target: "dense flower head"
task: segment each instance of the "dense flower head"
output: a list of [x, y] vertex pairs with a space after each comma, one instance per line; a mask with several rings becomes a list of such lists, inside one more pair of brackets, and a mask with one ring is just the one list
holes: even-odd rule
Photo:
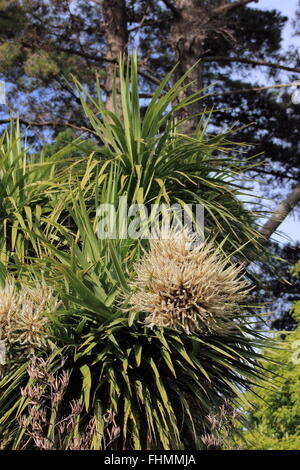
[[183, 231], [180, 235], [170, 232], [167, 238], [164, 233], [157, 239], [150, 240], [150, 248], [135, 267], [136, 277], [131, 283], [133, 293], [130, 298], [130, 310], [147, 313], [145, 322], [147, 326], [169, 327], [188, 333], [200, 332], [204, 334], [223, 333], [231, 329], [233, 325], [233, 319], [240, 301], [244, 300], [249, 290], [248, 284], [242, 277], [241, 271], [242, 267], [232, 264], [229, 260], [224, 258], [211, 242], [206, 244], [196, 245], [188, 240]]
[[58, 308], [59, 302], [53, 293], [52, 289], [43, 282], [32, 287], [22, 284], [18, 290], [13, 279], [7, 281], [4, 287], [0, 291], [0, 340], [4, 340], [26, 346], [39, 346], [44, 342], [48, 321], [47, 313], [54, 311]]

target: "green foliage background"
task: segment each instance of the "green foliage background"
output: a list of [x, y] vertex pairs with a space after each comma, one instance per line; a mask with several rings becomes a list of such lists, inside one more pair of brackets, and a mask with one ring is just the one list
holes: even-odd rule
[[[247, 430], [243, 432], [243, 437], [248, 443], [241, 442], [242, 447], [246, 449], [269, 450], [300, 450], [300, 302], [296, 302], [292, 308], [291, 314], [293, 318], [298, 325], [294, 331], [278, 333], [276, 343], [277, 348], [269, 355], [276, 362], [267, 364], [267, 369], [273, 373], [274, 377], [272, 381], [272, 386], [265, 389], [254, 389], [259, 396], [256, 397], [252, 395], [248, 397], [254, 409], [250, 410], [246, 408], [244, 412], [248, 413], [251, 425]], [[295, 276], [299, 277], [300, 271], [299, 261], [295, 266], [293, 271]]]

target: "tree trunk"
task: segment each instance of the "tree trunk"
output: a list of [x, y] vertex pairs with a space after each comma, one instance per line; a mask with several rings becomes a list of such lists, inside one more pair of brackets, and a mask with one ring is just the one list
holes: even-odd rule
[[[174, 20], [170, 35], [170, 43], [177, 56], [178, 65], [175, 77], [178, 79], [185, 73], [200, 59], [205, 55], [205, 42], [208, 35], [212, 36], [212, 32], [223, 37], [227, 35], [232, 39], [229, 33], [228, 22], [226, 15], [235, 9], [240, 8], [258, 0], [238, 0], [234, 2], [224, 1], [222, 5], [217, 6], [211, 5], [206, 8], [201, 5], [201, 0], [176, 0], [176, 5], [168, 0], [163, 1], [172, 12], [174, 16]], [[203, 64], [201, 61], [191, 72], [187, 82], [193, 82], [189, 88], [181, 93], [181, 100], [194, 93], [199, 91], [204, 88], [203, 79]], [[201, 101], [197, 101], [181, 112], [179, 117], [185, 117], [188, 115], [194, 115], [200, 112], [202, 106]], [[185, 127], [185, 132], [192, 132], [197, 123], [197, 118], [187, 120]]]
[[106, 58], [112, 61], [107, 63], [106, 70], [105, 89], [107, 97], [106, 102], [106, 107], [109, 111], [113, 111], [114, 107], [113, 104], [112, 91], [114, 78], [115, 64], [119, 57], [119, 54], [125, 52], [127, 47], [128, 37], [126, 6], [125, 0], [106, 0], [102, 2], [103, 7], [103, 11], [105, 22], [104, 26], [107, 49], [107, 53]]
[[[178, 66], [175, 73], [175, 78], [178, 79], [192, 67], [195, 63], [204, 54], [204, 44], [206, 36], [205, 25], [209, 20], [207, 10], [201, 7], [198, 0], [177, 0], [176, 5], [177, 13], [172, 27], [170, 40], [172, 47], [176, 53], [177, 57]], [[189, 88], [181, 93], [179, 97], [180, 101], [203, 88], [203, 66], [201, 61], [191, 72], [187, 80], [189, 83], [193, 82]], [[199, 113], [201, 109], [199, 102], [195, 102], [180, 113], [180, 117]], [[192, 131], [195, 126], [195, 119], [191, 119], [185, 126], [185, 132]]]
[[300, 201], [300, 182], [294, 188], [288, 195], [278, 206], [267, 221], [260, 230], [261, 234], [266, 240], [270, 238], [272, 234], [276, 231], [279, 226], [285, 219], [294, 208]]

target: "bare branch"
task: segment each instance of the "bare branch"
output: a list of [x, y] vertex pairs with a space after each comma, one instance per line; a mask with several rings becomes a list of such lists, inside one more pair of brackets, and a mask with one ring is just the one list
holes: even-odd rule
[[205, 56], [201, 59], [205, 62], [234, 62], [245, 63], [250, 65], [259, 66], [264, 66], [276, 69], [286, 70], [287, 71], [296, 73], [300, 73], [300, 68], [298, 67], [291, 67], [262, 60], [257, 60], [239, 57], [212, 56]]
[[278, 206], [267, 221], [260, 230], [261, 234], [265, 240], [268, 240], [294, 208], [298, 204], [300, 200], [300, 182], [294, 188], [288, 195]]
[[[85, 58], [92, 60], [95, 62], [101, 61], [108, 62], [113, 64], [117, 64], [119, 60], [115, 59], [109, 58], [105, 56], [94, 56], [96, 55], [85, 53], [87, 52], [73, 51], [74, 50], [64, 48], [60, 46], [55, 46], [57, 50], [71, 54], [78, 55]], [[143, 70], [139, 68], [138, 71], [139, 74], [153, 83], [157, 85], [160, 85], [160, 80], [155, 77], [154, 74], [150, 73], [150, 71]]]
[[[224, 92], [220, 92], [212, 93], [212, 96], [220, 96], [236, 94], [242, 94], [250, 92], [254, 92], [258, 93], [265, 90], [272, 89], [285, 88], [292, 87], [296, 86], [292, 83], [289, 83], [285, 84], [276, 84], [268, 86], [260, 87], [245, 88], [230, 90]], [[144, 98], [149, 99], [153, 97], [153, 93], [141, 93], [139, 98]], [[148, 76], [144, 78], [149, 78]], [[153, 78], [155, 77], [150, 77]]]
[[157, 26], [161, 24], [163, 24], [166, 22], [163, 20], [158, 20], [148, 19], [150, 20], [145, 20], [140, 22], [140, 24], [136, 26], [129, 29], [128, 32], [129, 33], [133, 33], [131, 32], [137, 31], [145, 27], [150, 26]]
[[175, 17], [179, 17], [180, 15], [179, 11], [178, 10], [174, 4], [173, 5], [172, 1], [168, 0], [162, 0], [165, 5], [171, 10], [174, 16]]
[[[106, 62], [114, 64], [118, 63], [117, 59], [110, 58], [106, 56], [98, 56], [94, 54], [91, 54], [85, 51], [80, 51], [69, 48], [63, 47], [58, 44], [44, 45], [44, 47], [42, 44], [38, 47], [41, 49], [49, 51], [49, 47], [53, 51], [57, 51], [79, 56], [89, 60], [93, 61], [93, 65], [100, 67], [100, 62]], [[139, 68], [137, 73], [158, 86], [160, 84], [160, 80], [155, 78], [154, 74], [152, 74], [148, 71], [144, 71]], [[35, 50], [32, 44], [26, 43], [22, 40], [22, 45], [31, 49]]]
[[255, 2], [256, 3], [259, 1], [257, 0], [239, 0], [232, 3], [226, 3], [215, 8], [214, 8], [212, 12], [213, 16], [217, 16], [228, 13], [228, 12], [246, 5], [249, 3]]
[[[72, 55], [76, 55], [83, 58], [97, 62], [102, 61], [110, 63], [116, 63], [116, 60], [105, 56], [98, 56], [93, 53], [89, 53], [83, 50], [78, 50], [62, 46], [58, 43], [53, 43], [49, 42], [44, 44], [40, 43], [38, 48], [46, 51], [50, 50], [54, 52], [56, 51], [61, 52]], [[23, 47], [28, 48], [35, 51], [36, 47], [34, 43], [30, 43], [23, 40], [19, 42]]]
[[260, 87], [244, 88], [232, 90], [227, 91], [219, 93], [214, 93], [214, 95], [219, 96], [237, 94], [242, 94], [250, 92], [254, 92], [258, 93], [265, 90], [271, 89], [286, 88], [296, 86], [292, 83], [287, 83], [289, 84], [275, 84], [273, 85]]
[[290, 174], [285, 173], [287, 172], [268, 170], [264, 170], [258, 167], [254, 167], [251, 171], [255, 174], [263, 174], [269, 176], [273, 176], [276, 178], [282, 179], [289, 180], [294, 182], [296, 178]]
[[76, 95], [73, 89], [64, 77], [55, 76], [54, 79], [63, 90], [73, 97], [73, 98], [77, 104], [81, 104], [81, 102], [79, 98]]
[[141, 69], [138, 71], [139, 75], [140, 75], [146, 79], [157, 85], [160, 85], [161, 83], [161, 81], [157, 78], [155, 77], [153, 73], [148, 70], [141, 70]]
[[56, 119], [58, 120], [40, 121], [31, 121], [31, 120], [19, 117], [12, 117], [8, 118], [0, 119], [0, 125], [9, 123], [13, 120], [17, 120], [22, 124], [32, 127], [68, 127], [77, 130], [88, 132], [92, 132], [90, 129], [76, 125], [76, 124], [69, 121], [62, 120]]

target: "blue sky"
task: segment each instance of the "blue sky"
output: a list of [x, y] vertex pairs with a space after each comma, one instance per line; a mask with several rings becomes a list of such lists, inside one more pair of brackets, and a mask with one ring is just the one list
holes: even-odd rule
[[[292, 24], [292, 22], [295, 17], [295, 12], [299, 4], [299, 0], [259, 0], [258, 3], [249, 4], [249, 6], [253, 6], [253, 8], [265, 9], [266, 10], [275, 9], [279, 11], [289, 18], [283, 33], [283, 48], [286, 49], [291, 45], [297, 45], [300, 49], [300, 36], [293, 37], [294, 30]], [[277, 234], [272, 238], [286, 244], [286, 237], [294, 242], [299, 241], [300, 243], [300, 209], [295, 211], [280, 225], [280, 232], [282, 232], [283, 236]], [[276, 203], [271, 203], [270, 201], [266, 201], [266, 206], [272, 209], [276, 207]], [[289, 83], [289, 74], [283, 74], [284, 78], [284, 83]], [[262, 81], [264, 80], [264, 76], [262, 73]], [[300, 111], [300, 105], [298, 105], [299, 113]], [[260, 79], [257, 75], [255, 79]]]
[[299, 3], [298, 4], [298, 0], [259, 0], [257, 4], [253, 3], [253, 7], [256, 8], [268, 10], [273, 9], [279, 10], [282, 13], [289, 18], [288, 24], [286, 25], [284, 33], [284, 46], [287, 46], [293, 43], [300, 45], [300, 37], [292, 37], [293, 32], [292, 21], [295, 16], [295, 12]]

